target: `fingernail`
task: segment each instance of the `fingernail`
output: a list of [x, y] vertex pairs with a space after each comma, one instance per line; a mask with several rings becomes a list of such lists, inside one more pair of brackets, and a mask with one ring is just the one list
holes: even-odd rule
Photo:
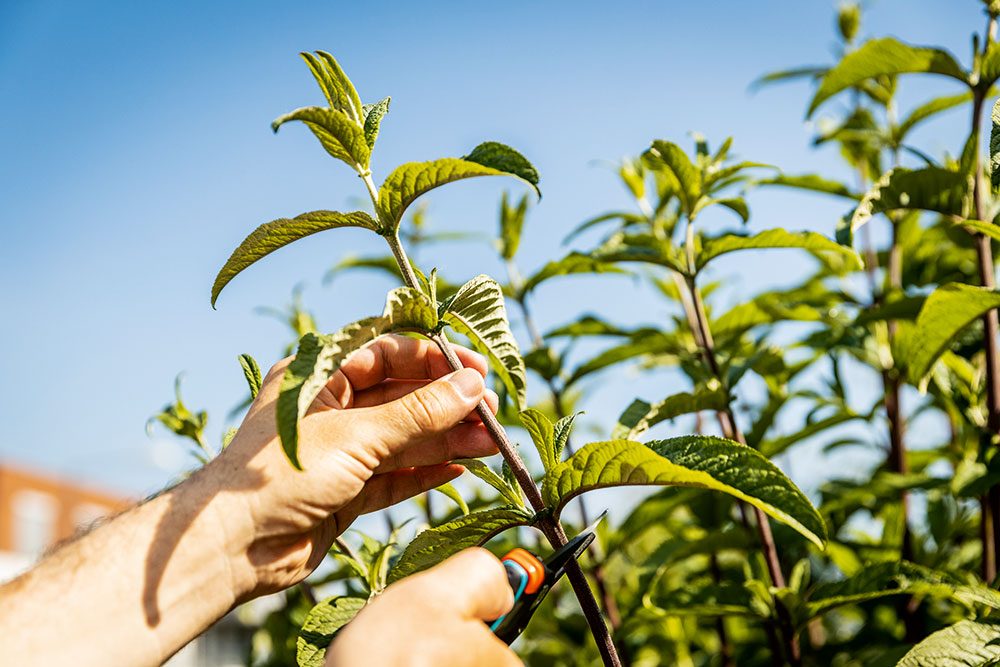
[[464, 398], [478, 398], [482, 395], [484, 388], [483, 378], [476, 370], [467, 368], [455, 372], [448, 378], [448, 382], [452, 384]]

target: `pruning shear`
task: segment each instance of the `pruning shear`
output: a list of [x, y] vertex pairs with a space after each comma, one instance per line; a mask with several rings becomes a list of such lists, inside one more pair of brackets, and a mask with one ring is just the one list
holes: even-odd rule
[[552, 587], [562, 576], [568, 563], [579, 558], [595, 538], [595, 529], [607, 513], [606, 509], [593, 523], [544, 560], [522, 548], [514, 548], [500, 559], [506, 571], [509, 584], [514, 594], [514, 604], [509, 612], [497, 619], [486, 622], [495, 635], [509, 645], [521, 634], [541, 602]]

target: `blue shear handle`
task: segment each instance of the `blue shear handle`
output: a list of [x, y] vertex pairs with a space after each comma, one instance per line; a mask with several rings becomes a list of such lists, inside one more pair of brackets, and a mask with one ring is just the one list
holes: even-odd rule
[[[524, 591], [528, 581], [529, 576], [525, 569], [519, 564], [510, 560], [502, 561], [507, 574], [508, 582], [514, 594], [514, 605], [516, 606]], [[505, 618], [508, 615], [504, 614], [497, 619], [490, 625], [490, 630], [494, 631]]]

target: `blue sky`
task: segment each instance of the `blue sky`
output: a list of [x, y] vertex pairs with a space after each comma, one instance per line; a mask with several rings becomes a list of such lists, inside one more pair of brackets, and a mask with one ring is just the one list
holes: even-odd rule
[[[393, 97], [372, 162], [377, 182], [400, 162], [461, 155], [484, 139], [509, 143], [533, 160], [541, 174], [544, 199], [530, 214], [520, 262], [527, 271], [565, 252], [560, 239], [579, 222], [599, 212], [629, 204], [614, 175], [594, 163], [640, 152], [656, 137], [691, 145], [687, 131], [703, 132], [714, 146], [732, 134], [735, 152], [746, 159], [776, 164], [791, 173], [814, 171], [843, 176], [835, 155], [808, 147], [813, 130], [803, 120], [809, 88], [801, 82], [748, 93], [749, 82], [773, 69], [832, 60], [835, 4], [828, 1], [571, 3], [202, 3], [5, 2], [0, 6], [0, 187], [0, 370], [0, 414], [6, 427], [0, 459], [138, 496], [160, 488], [183, 464], [165, 433], [147, 439], [143, 423], [170, 399], [173, 377], [183, 369], [188, 407], [210, 410], [212, 442], [223, 432], [225, 414], [246, 392], [235, 356], [250, 351], [264, 366], [276, 360], [288, 336], [280, 324], [253, 313], [255, 306], [284, 304], [296, 282], [326, 330], [378, 311], [389, 283], [354, 274], [323, 287], [321, 276], [344, 252], [380, 252], [381, 240], [358, 229], [329, 233], [281, 251], [235, 279], [212, 311], [208, 292], [216, 272], [242, 238], [260, 223], [314, 209], [348, 209], [364, 191], [353, 172], [326, 156], [304, 128], [290, 125], [274, 137], [268, 122], [291, 108], [323, 102], [297, 52], [321, 48], [335, 54], [367, 102]], [[971, 32], [986, 22], [977, 1], [870, 0], [862, 33], [943, 45], [967, 62]], [[539, 289], [533, 304], [544, 329], [586, 309], [631, 322], [655, 322], [664, 308], [626, 280], [563, 280]], [[515, 184], [480, 178], [431, 193], [428, 212], [434, 228], [494, 232], [499, 193]], [[775, 191], [751, 194], [751, 228], [811, 229], [831, 234], [841, 203]], [[805, 265], [790, 253], [748, 254], [724, 265], [718, 276], [741, 276], [737, 287], [723, 295], [730, 304], [771, 284], [787, 283]], [[620, 377], [598, 386], [587, 417], [608, 427], [637, 392], [654, 400], [673, 392], [663, 379]], [[424, 260], [457, 278], [502, 270], [485, 247], [451, 246]], [[965, 109], [945, 114], [916, 134], [917, 142], [932, 153], [958, 149], [967, 121]], [[902, 83], [903, 103], [958, 90], [947, 83]], [[706, 224], [732, 225], [723, 212]]]

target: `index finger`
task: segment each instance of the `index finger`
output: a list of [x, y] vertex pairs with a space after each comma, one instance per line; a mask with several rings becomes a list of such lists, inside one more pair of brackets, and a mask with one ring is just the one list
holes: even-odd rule
[[[447, 360], [436, 344], [426, 340], [396, 335], [389, 335], [380, 337], [354, 354], [340, 369], [356, 392], [373, 386], [386, 379], [437, 379], [451, 372]], [[487, 361], [482, 355], [459, 345], [451, 346], [464, 367], [475, 369], [485, 378], [488, 368]]]

